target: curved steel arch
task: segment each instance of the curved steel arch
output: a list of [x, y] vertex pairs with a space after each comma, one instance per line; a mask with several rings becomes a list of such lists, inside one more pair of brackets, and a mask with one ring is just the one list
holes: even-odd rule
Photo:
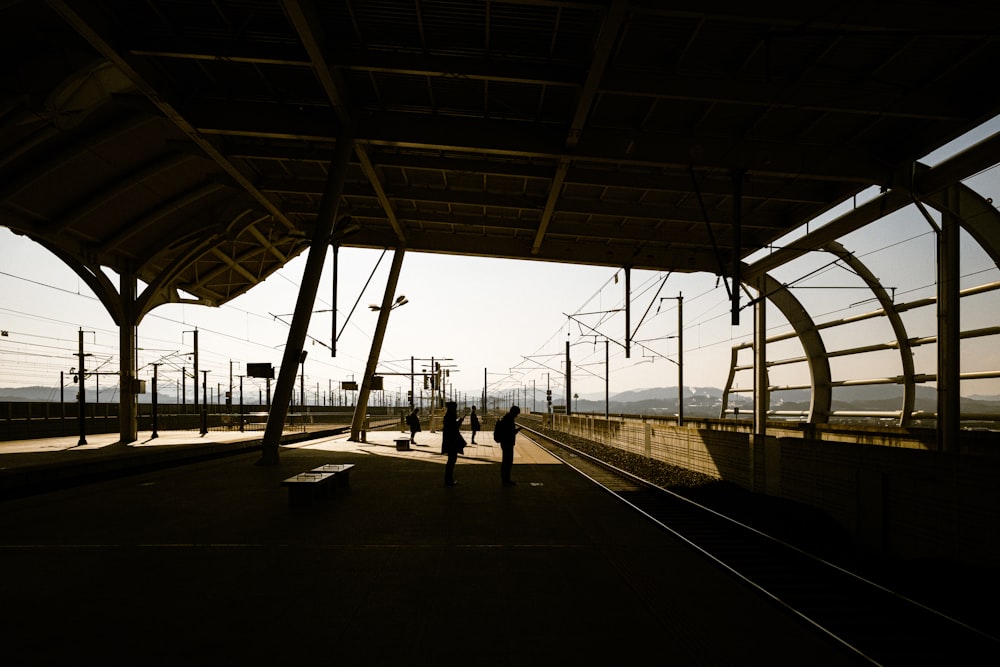
[[[832, 403], [832, 379], [826, 350], [820, 334], [807, 311], [789, 290], [766, 273], [766, 296], [784, 315], [800, 340], [806, 353], [811, 380], [812, 392], [808, 423], [826, 422]], [[864, 263], [837, 241], [829, 241], [820, 246], [823, 250], [837, 256], [863, 280], [878, 301], [893, 330], [900, 359], [903, 394], [898, 426], [903, 427], [911, 425], [916, 396], [916, 380], [912, 349], [904, 322], [891, 296], [874, 273]], [[961, 225], [1000, 269], [1000, 212], [990, 201], [964, 183], [956, 183], [941, 191], [925, 197], [921, 200], [940, 211], [957, 214]]]
[[832, 402], [832, 379], [830, 365], [824, 342], [811, 316], [802, 304], [786, 286], [766, 273], [763, 276], [765, 283], [765, 297], [779, 309], [797, 335], [805, 351], [812, 387], [809, 413], [807, 419], [808, 423], [826, 423]]
[[[832, 403], [832, 379], [829, 360], [826, 351], [824, 342], [811, 316], [802, 304], [785, 285], [776, 280], [766, 272], [763, 276], [764, 282], [764, 294], [759, 295], [775, 305], [789, 323], [802, 345], [805, 352], [812, 387], [809, 413], [807, 419], [807, 423], [824, 423], [827, 419]], [[722, 414], [726, 412], [729, 394], [734, 378], [734, 372], [736, 365], [734, 357], [723, 395]], [[754, 287], [750, 283], [744, 282], [749, 287]]]
[[838, 242], [832, 241], [821, 246], [824, 250], [835, 255], [852, 269], [866, 284], [878, 301], [890, 323], [893, 330], [900, 355], [903, 383], [903, 394], [901, 412], [897, 425], [904, 427], [909, 425], [914, 408], [916, 394], [913, 356], [905, 326], [891, 296], [874, 273], [859, 259]]
[[108, 276], [102, 271], [100, 266], [81, 261], [74, 255], [50, 242], [46, 239], [35, 235], [24, 234], [29, 238], [45, 248], [59, 259], [82, 279], [94, 293], [116, 325], [120, 327], [125, 324], [125, 310], [118, 290]]

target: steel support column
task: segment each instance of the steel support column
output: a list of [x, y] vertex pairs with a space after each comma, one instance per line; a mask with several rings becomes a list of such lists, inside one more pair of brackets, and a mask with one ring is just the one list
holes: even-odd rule
[[353, 139], [341, 137], [337, 142], [333, 159], [330, 165], [327, 181], [305, 267], [272, 401], [262, 445], [262, 454], [259, 465], [277, 465], [279, 461], [279, 447], [303, 347], [325, 260], [327, 248], [333, 233], [338, 205], [340, 201], [353, 147]]
[[678, 310], [678, 332], [677, 336], [678, 344], [678, 411], [677, 426], [684, 426], [684, 403], [685, 395], [683, 369], [684, 368], [683, 345], [683, 297], [680, 293], [677, 298]]
[[755, 328], [754, 333], [754, 436], [762, 436], [766, 434], [766, 425], [769, 402], [769, 394], [766, 347], [767, 331], [766, 311], [767, 301], [767, 278], [763, 274], [757, 277], [756, 291], [758, 295], [754, 303]]
[[743, 172], [734, 172], [732, 177], [733, 191], [732, 232], [732, 282], [731, 305], [731, 323], [734, 327], [740, 324], [740, 289], [743, 281], [742, 276], [742, 194]]
[[398, 247], [395, 251], [390, 269], [374, 335], [352, 422], [350, 440], [355, 441], [361, 440], [361, 434], [365, 427], [365, 423], [368, 400], [389, 316], [393, 306], [398, 279], [405, 251], [403, 247]]
[[119, 376], [120, 380], [119, 393], [119, 444], [127, 444], [135, 442], [138, 438], [137, 427], [136, 344], [137, 309], [136, 305], [137, 289], [137, 279], [132, 271], [123, 271], [120, 275], [120, 285], [119, 296], [121, 304], [122, 319], [119, 323], [119, 347], [120, 359]]
[[[938, 334], [937, 357], [937, 434], [939, 451], [957, 451], [960, 419], [960, 290], [959, 251], [961, 222], [958, 202], [956, 197], [942, 210], [941, 229], [938, 235], [938, 271], [937, 326]], [[949, 198], [955, 196], [949, 190]]]

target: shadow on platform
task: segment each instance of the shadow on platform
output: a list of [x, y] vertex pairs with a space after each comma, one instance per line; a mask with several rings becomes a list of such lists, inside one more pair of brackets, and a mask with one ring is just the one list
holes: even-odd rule
[[[10, 665], [48, 665], [89, 662], [105, 665], [232, 665], [330, 663], [353, 665], [614, 665], [636, 660], [688, 665], [845, 665], [858, 663], [823, 636], [591, 484], [532, 443], [519, 439], [512, 488], [500, 485], [498, 448], [492, 443], [468, 448], [456, 471], [459, 486], [445, 487], [438, 439], [426, 432], [417, 438], [428, 446], [396, 451], [393, 433], [369, 434], [369, 443], [353, 443], [342, 436], [283, 446], [277, 466], [257, 466], [258, 452], [250, 450], [5, 500], [0, 515], [0, 552], [5, 574], [3, 593], [4, 663]], [[349, 484], [310, 508], [290, 508], [281, 479], [326, 463], [355, 463]]]

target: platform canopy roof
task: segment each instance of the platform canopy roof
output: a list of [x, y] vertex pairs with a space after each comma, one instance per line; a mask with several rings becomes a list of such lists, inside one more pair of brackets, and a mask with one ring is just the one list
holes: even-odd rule
[[726, 273], [730, 265], [869, 187], [909, 188], [917, 159], [1000, 113], [1000, 4], [993, 2], [679, 2], [596, 0], [17, 0], [0, 3], [0, 47], [5, 53], [0, 120], [0, 224], [37, 240], [82, 272], [129, 272], [150, 286], [147, 308], [166, 301], [192, 299], [217, 306], [248, 290], [309, 246], [336, 142], [354, 137], [333, 240], [339, 245], [667, 270]]

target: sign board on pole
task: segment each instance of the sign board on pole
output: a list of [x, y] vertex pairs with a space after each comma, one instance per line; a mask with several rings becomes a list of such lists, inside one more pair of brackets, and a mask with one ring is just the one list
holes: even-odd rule
[[246, 367], [247, 369], [247, 375], [250, 377], [267, 378], [274, 379], [274, 367], [269, 363], [248, 363]]

